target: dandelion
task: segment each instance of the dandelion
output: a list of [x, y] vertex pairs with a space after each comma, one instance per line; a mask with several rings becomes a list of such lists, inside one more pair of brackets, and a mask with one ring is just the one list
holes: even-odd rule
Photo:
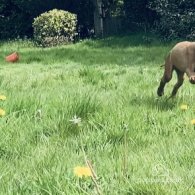
[[4, 116], [5, 115], [5, 111], [2, 109], [0, 109], [0, 116]]
[[123, 129], [127, 131], [128, 131], [128, 125], [125, 123], [121, 124], [123, 125]]
[[81, 122], [81, 118], [80, 118], [75, 115], [71, 120], [68, 120], [71, 122], [76, 125], [79, 125]]
[[195, 125], [195, 119], [192, 119], [191, 122], [192, 125]]
[[180, 109], [184, 111], [188, 109], [188, 106], [186, 104], [182, 104], [180, 107]]
[[0, 100], [4, 100], [2, 101], [6, 100], [6, 96], [4, 95], [0, 95]]
[[40, 109], [38, 109], [35, 114], [35, 117], [39, 119], [41, 119], [42, 115], [42, 110]]
[[88, 167], [84, 167], [78, 166], [74, 168], [74, 173], [77, 177], [82, 178], [83, 176], [86, 177], [92, 177], [92, 173], [90, 168]]

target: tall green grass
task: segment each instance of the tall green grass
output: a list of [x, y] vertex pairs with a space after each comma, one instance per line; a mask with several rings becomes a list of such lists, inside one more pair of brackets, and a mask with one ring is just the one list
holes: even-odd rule
[[[175, 76], [165, 89], [165, 97], [158, 98], [156, 92], [163, 70], [160, 66], [164, 61], [165, 56], [174, 43], [163, 43], [155, 38], [146, 39], [138, 34], [124, 37], [112, 37], [101, 40], [86, 40], [73, 45], [42, 49], [34, 47], [30, 41], [19, 41], [1, 42], [0, 47], [0, 80], [1, 94], [5, 94], [8, 100], [0, 102], [0, 107], [6, 110], [6, 116], [0, 118], [0, 181], [0, 194], [95, 194], [96, 190], [91, 178], [77, 178], [73, 172], [74, 167], [86, 165], [82, 148], [91, 162], [98, 177], [97, 182], [102, 194], [194, 194], [194, 172], [195, 128], [190, 122], [195, 116], [194, 87], [186, 80], [175, 99], [167, 100], [176, 80]], [[4, 61], [4, 57], [14, 51], [18, 51], [20, 55], [20, 61], [14, 64], [10, 64]], [[70, 121], [76, 115], [81, 118], [81, 126], [74, 125]], [[184, 103], [189, 105], [189, 109], [181, 112], [180, 105]]]

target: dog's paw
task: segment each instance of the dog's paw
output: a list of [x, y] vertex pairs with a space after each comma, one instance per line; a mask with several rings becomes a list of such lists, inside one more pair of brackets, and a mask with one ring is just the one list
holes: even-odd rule
[[157, 95], [160, 96], [164, 95], [164, 91], [162, 89], [158, 88], [157, 91]]

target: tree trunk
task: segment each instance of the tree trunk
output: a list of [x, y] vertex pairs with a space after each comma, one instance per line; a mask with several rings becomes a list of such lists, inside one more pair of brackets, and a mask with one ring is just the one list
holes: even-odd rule
[[102, 0], [92, 0], [95, 8], [94, 13], [94, 23], [95, 33], [96, 37], [103, 37], [103, 25], [102, 10]]

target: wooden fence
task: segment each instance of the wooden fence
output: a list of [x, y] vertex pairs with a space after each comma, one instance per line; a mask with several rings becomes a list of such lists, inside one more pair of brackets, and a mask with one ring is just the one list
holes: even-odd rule
[[106, 18], [103, 22], [104, 30], [104, 34], [105, 36], [110, 35], [117, 34], [121, 32], [122, 28], [122, 18], [118, 17], [109, 17], [111, 18]]

